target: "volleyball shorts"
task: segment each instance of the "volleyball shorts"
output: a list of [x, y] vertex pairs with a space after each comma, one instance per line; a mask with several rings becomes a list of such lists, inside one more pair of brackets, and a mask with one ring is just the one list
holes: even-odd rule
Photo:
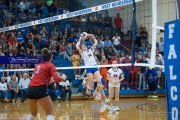
[[49, 92], [46, 86], [44, 85], [40, 86], [28, 87], [27, 96], [28, 99], [34, 99], [38, 100], [45, 97], [49, 96]]
[[100, 70], [97, 68], [86, 68], [86, 72], [87, 74], [90, 73], [94, 74], [96, 72]]

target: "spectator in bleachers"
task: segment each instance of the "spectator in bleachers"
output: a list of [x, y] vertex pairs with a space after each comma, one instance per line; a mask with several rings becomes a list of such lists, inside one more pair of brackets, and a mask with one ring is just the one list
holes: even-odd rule
[[106, 49], [113, 46], [112, 42], [107, 35], [104, 41], [104, 45], [105, 49]]
[[159, 60], [162, 60], [162, 56], [159, 52], [159, 50], [156, 46], [156, 55], [160, 56], [159, 57]]
[[9, 37], [8, 42], [9, 46], [12, 46], [17, 47], [18, 45], [18, 41], [16, 39], [14, 34], [11, 34], [10, 39]]
[[[97, 20], [96, 16], [94, 14], [93, 12], [89, 17], [89, 25], [88, 23], [89, 29], [91, 29], [93, 33], [95, 31], [95, 27]], [[90, 31], [89, 34], [91, 34]]]
[[[141, 84], [143, 83], [143, 88], [145, 91], [148, 86], [144, 86], [146, 85], [146, 81], [145, 74], [147, 70], [147, 67], [141, 66], [140, 68], [139, 81], [139, 85], [138, 90], [142, 89], [141, 88]], [[144, 55], [142, 55], [142, 59], [139, 60], [140, 63], [147, 63], [145, 64], [149, 63], [146, 61], [146, 56]], [[142, 81], [143, 81], [143, 82], [142, 83]]]
[[54, 35], [50, 37], [50, 45], [53, 45], [55, 47], [59, 44], [57, 40], [57, 39], [56, 35]]
[[139, 46], [139, 48], [142, 52], [142, 54], [147, 54], [146, 47], [145, 43], [143, 41], [140, 48]]
[[22, 75], [26, 73], [29, 78], [29, 73], [28, 68], [26, 64], [22, 64], [22, 67], [21, 65], [19, 69], [28, 69], [26, 70], [18, 71], [18, 77], [22, 78], [24, 76]]
[[41, 16], [42, 12], [42, 4], [39, 2], [37, 2], [36, 7], [35, 6], [34, 13], [36, 10], [36, 14], [37, 12], [39, 17], [39, 12]]
[[[102, 77], [103, 78], [105, 83], [104, 88], [105, 89], [107, 89], [107, 73], [108, 69], [105, 67], [101, 67], [100, 69], [100, 73]], [[108, 65], [108, 61], [105, 56], [102, 56], [102, 58], [100, 62], [100, 65]]]
[[101, 37], [102, 33], [100, 28], [97, 28], [96, 34], [95, 32], [96, 37]]
[[6, 57], [8, 54], [8, 48], [7, 44], [3, 44], [5, 45], [2, 45], [2, 52]]
[[112, 22], [112, 18], [110, 17], [109, 16], [108, 12], [106, 12], [106, 16], [104, 18], [104, 22], [105, 30], [105, 34], [106, 36], [110, 36], [111, 34], [111, 30]]
[[[130, 66], [123, 66], [124, 80], [122, 83], [122, 90], [124, 90], [124, 85], [126, 84], [127, 91], [128, 90], [130, 90], [129, 86], [130, 76]], [[126, 53], [125, 57], [122, 61], [123, 64], [126, 64], [131, 63], [131, 59], [129, 57], [129, 53]]]
[[64, 81], [59, 83], [60, 87], [60, 89], [62, 97], [62, 101], [66, 101], [65, 100], [68, 92], [68, 100], [71, 101], [72, 101], [71, 95], [72, 93], [72, 89], [71, 91], [70, 85], [68, 80], [66, 80]]
[[93, 56], [95, 57], [96, 65], [100, 65], [100, 62], [98, 58], [96, 57], [98, 56]]
[[[80, 57], [79, 52], [75, 50], [75, 51], [72, 52], [71, 58], [72, 66], [75, 67], [80, 66]], [[82, 69], [74, 69], [74, 76], [78, 74], [79, 75], [80, 75], [80, 70]], [[77, 72], [78, 70], [78, 73]]]
[[4, 102], [9, 102], [8, 98], [7, 100], [8, 94], [7, 83], [5, 82], [5, 78], [3, 77], [1, 78], [0, 87], [0, 93], [2, 93], [4, 100]]
[[79, 21], [78, 17], [74, 16], [76, 17], [72, 17], [71, 19], [72, 23], [71, 22], [72, 27], [74, 30], [75, 32], [77, 27], [78, 27]]
[[67, 9], [66, 7], [63, 11], [63, 14], [69, 13], [68, 7]]
[[[81, 28], [79, 28], [77, 34], [78, 39], [79, 38], [82, 32]], [[84, 32], [84, 31], [83, 30], [83, 32]]]
[[44, 32], [47, 37], [48, 35], [48, 33], [45, 26], [43, 26], [41, 32], [40, 30], [40, 35], [43, 35]]
[[58, 47], [59, 51], [58, 49], [59, 53], [59, 55], [62, 55], [64, 60], [70, 60], [70, 58], [67, 53], [66, 50], [66, 43], [64, 41], [60, 43]]
[[29, 40], [27, 46], [26, 44], [26, 49], [28, 53], [29, 51], [29, 55], [32, 56], [34, 51], [35, 51], [35, 48], [33, 42], [32, 44], [32, 40]]
[[31, 28], [33, 29], [30, 29], [29, 34], [31, 37], [32, 42], [34, 43], [34, 41], [38, 42], [37, 41], [39, 42], [39, 40], [38, 37], [39, 39], [39, 34], [38, 30], [35, 25]]
[[[13, 75], [16, 75], [16, 71], [6, 71], [6, 76], [9, 77]], [[10, 64], [8, 68], [10, 70], [14, 69], [14, 65], [12, 64]]]
[[57, 54], [56, 47], [53, 43], [54, 42], [51, 42], [49, 48], [49, 49], [52, 53], [53, 54], [53, 58], [55, 58], [56, 54], [57, 56], [56, 52]]
[[97, 16], [97, 21], [96, 28], [100, 30], [101, 31], [102, 30], [102, 26], [104, 22], [104, 18], [103, 18], [102, 14], [99, 14], [98, 18]]
[[20, 99], [21, 94], [25, 94], [25, 97], [24, 100], [25, 98], [24, 102], [27, 102], [27, 92], [28, 86], [30, 82], [30, 79], [26, 77], [28, 77], [28, 74], [27, 73], [23, 73], [23, 78], [20, 79], [18, 86], [18, 100], [20, 103], [19, 97]]
[[121, 39], [119, 35], [118, 34], [117, 32], [113, 38], [112, 37], [113, 44], [116, 50], [120, 50], [120, 43]]
[[[17, 99], [18, 89], [18, 82], [16, 80], [16, 76], [11, 75], [13, 76], [11, 76], [11, 81], [9, 81], [8, 86], [9, 86], [9, 90], [12, 95], [12, 99], [13, 98], [12, 102], [15, 102], [15, 99]], [[18, 100], [17, 101], [18, 103]]]
[[123, 27], [123, 22], [122, 18], [121, 18], [119, 13], [117, 13], [117, 16], [114, 20], [114, 26], [116, 30], [116, 34], [117, 32], [121, 37], [121, 33], [124, 26]]
[[92, 36], [91, 38], [90, 36], [88, 40], [86, 40], [86, 44], [85, 44], [88, 49], [91, 48], [94, 43]]
[[140, 60], [142, 60], [143, 55], [142, 50], [139, 50], [138, 55], [137, 53], [137, 58]]
[[72, 43], [72, 49], [75, 50], [76, 48], [76, 44], [79, 39], [80, 38], [76, 35], [78, 34], [74, 32], [70, 38], [69, 41], [70, 39], [70, 43]]
[[80, 20], [81, 24], [80, 22], [81, 26], [82, 32], [87, 32], [87, 20], [85, 15], [81, 15]]
[[111, 45], [106, 52], [106, 54], [105, 55], [107, 56], [108, 62], [115, 54], [115, 50]]
[[69, 56], [73, 55], [72, 54], [72, 47], [71, 43], [68, 42], [66, 47], [66, 51]]
[[54, 79], [51, 79], [51, 80], [48, 87], [49, 93], [49, 94], [53, 94], [54, 95], [56, 100], [60, 100], [60, 96], [59, 83], [54, 81]]
[[47, 48], [49, 47], [48, 42], [48, 38], [45, 32], [43, 32], [41, 37], [40, 35], [39, 38], [40, 49]]
[[22, 0], [19, 4], [19, 6], [18, 6], [21, 12], [22, 10], [26, 13], [27, 13], [29, 8], [28, 7], [27, 0]]
[[148, 35], [147, 30], [146, 32], [146, 27], [143, 27], [143, 31], [141, 31], [139, 35], [141, 43], [141, 46], [144, 41], [145, 45], [147, 45]]
[[[51, 36], [55, 36], [56, 38], [57, 39], [61, 39], [62, 38], [62, 34], [58, 29], [57, 31], [57, 27], [54, 27], [53, 31], [51, 32]], [[58, 38], [58, 37], [59, 37], [60, 38]]]
[[5, 55], [2, 50], [2, 47], [0, 45], [0, 56], [5, 56]]
[[18, 49], [19, 49], [23, 46], [25, 46], [24, 42], [24, 38], [21, 34], [21, 32], [18, 32], [18, 36], [17, 34], [16, 39], [18, 42]]
[[[161, 76], [162, 68], [156, 68], [157, 74], [157, 85], [158, 89], [161, 89], [160, 83], [161, 81]], [[156, 59], [155, 64], [158, 65], [163, 65], [163, 63], [162, 59], [159, 59], [159, 55], [156, 55]]]
[[104, 47], [104, 41], [101, 41], [100, 37], [97, 38], [98, 42], [98, 43], [96, 47], [99, 49], [103, 49]]
[[28, 32], [28, 28], [24, 27], [26, 28], [21, 28], [17, 30], [17, 31], [21, 33], [21, 34], [24, 38], [25, 40], [26, 38], [26, 36]]
[[164, 42], [162, 37], [160, 38], [159, 47], [159, 52], [163, 57], [164, 55]]
[[[15, 10], [13, 11], [17, 11], [18, 7], [18, 1], [16, 0], [11, 0], [9, 4], [8, 2], [10, 11]], [[8, 0], [6, 0], [6, 1], [7, 1]]]
[[146, 60], [148, 63], [149, 65], [151, 62], [151, 53], [148, 53], [148, 58], [147, 56]]
[[[137, 66], [132, 66], [131, 69], [131, 88], [133, 89], [135, 89], [133, 88], [138, 89], [138, 81], [139, 71], [139, 67]], [[138, 61], [137, 56], [135, 56], [135, 63], [139, 63], [139, 59]]]
[[4, 46], [2, 45], [6, 44], [7, 40], [4, 35], [1, 35], [0, 42], [0, 46]]
[[115, 61], [119, 64], [120, 64], [119, 55], [120, 54], [116, 52], [109, 61], [109, 65], [110, 64], [114, 63], [112, 62]]
[[57, 8], [56, 5], [55, 0], [47, 0], [47, 11], [48, 9], [49, 13], [54, 12], [55, 13]]
[[38, 13], [36, 17], [36, 20], [38, 20], [42, 19], [42, 13]]

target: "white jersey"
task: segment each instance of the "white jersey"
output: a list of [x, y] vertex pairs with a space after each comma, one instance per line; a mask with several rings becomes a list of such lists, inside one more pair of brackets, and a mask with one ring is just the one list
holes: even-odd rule
[[[117, 68], [117, 70], [113, 70], [113, 68], [111, 68], [108, 70], [108, 74], [112, 80], [117, 81], [119, 81], [121, 75], [122, 77], [124, 75], [121, 69]], [[109, 87], [120, 87], [120, 83], [115, 84], [111, 82], [109, 82]]]
[[94, 52], [93, 48], [88, 49], [87, 51], [83, 51], [82, 53], [82, 57], [84, 61], [86, 67], [87, 66], [92, 66], [96, 65], [96, 63], [93, 53]]

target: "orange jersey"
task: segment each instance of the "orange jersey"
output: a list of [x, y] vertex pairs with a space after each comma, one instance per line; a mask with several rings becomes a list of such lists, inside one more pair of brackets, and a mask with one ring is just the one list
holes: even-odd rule
[[50, 82], [51, 77], [53, 77], [56, 82], [60, 82], [64, 80], [59, 76], [59, 75], [56, 70], [55, 66], [52, 63], [48, 62], [43, 62], [41, 63], [36, 65], [36, 67], [35, 67], [33, 75], [29, 85], [29, 87], [38, 86], [44, 85], [48, 86]]
[[[100, 74], [107, 74], [108, 69], [104, 67], [103, 66], [100, 70]], [[101, 65], [108, 65], [108, 63], [106, 62], [101, 62]]]

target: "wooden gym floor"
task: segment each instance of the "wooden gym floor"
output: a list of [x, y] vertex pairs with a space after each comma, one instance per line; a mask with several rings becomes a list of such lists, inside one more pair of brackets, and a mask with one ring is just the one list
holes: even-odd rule
[[[100, 104], [93, 100], [76, 100], [69, 102], [70, 101], [57, 102], [53, 102], [55, 112], [55, 116], [56, 120], [165, 120], [167, 119], [166, 108], [166, 99], [165, 97], [161, 97], [157, 99], [159, 100], [150, 100], [147, 98], [121, 98], [119, 103], [120, 111], [113, 114], [107, 114], [107, 110], [104, 114], [99, 114], [99, 110]], [[30, 112], [28, 106], [28, 105], [29, 104], [21, 102], [23, 103], [0, 103], [0, 120], [26, 120], [27, 117]], [[44, 111], [39, 106], [39, 113], [37, 117], [36, 116], [36, 120], [45, 120], [46, 117]]]

